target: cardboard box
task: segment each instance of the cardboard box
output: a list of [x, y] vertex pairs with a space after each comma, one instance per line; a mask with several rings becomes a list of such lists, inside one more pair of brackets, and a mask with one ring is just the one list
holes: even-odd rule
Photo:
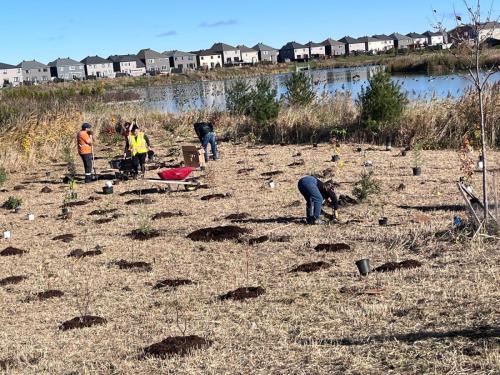
[[190, 167], [197, 168], [205, 166], [204, 149], [194, 146], [182, 146], [182, 152], [185, 166]]

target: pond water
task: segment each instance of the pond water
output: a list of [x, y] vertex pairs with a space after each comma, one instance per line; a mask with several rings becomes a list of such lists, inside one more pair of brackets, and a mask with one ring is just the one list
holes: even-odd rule
[[[145, 106], [165, 112], [181, 112], [195, 109], [212, 108], [221, 110], [225, 109], [225, 93], [235, 80], [219, 81], [202, 81], [186, 84], [171, 86], [158, 86], [141, 89], [140, 93]], [[421, 74], [393, 75], [392, 79], [400, 84], [403, 91], [407, 93], [409, 99], [427, 101], [432, 99], [459, 98], [472, 85], [464, 74], [455, 74], [436, 76], [432, 76]], [[363, 87], [367, 87], [368, 79], [381, 67], [375, 66], [353, 68], [337, 68], [306, 71], [312, 78], [313, 83], [318, 95], [334, 95], [338, 93], [350, 94], [353, 98], [357, 97]], [[279, 98], [286, 92], [284, 81], [291, 73], [269, 76], [277, 88]], [[500, 82], [500, 72], [490, 78], [491, 82]], [[252, 85], [256, 83], [257, 77], [244, 78]]]

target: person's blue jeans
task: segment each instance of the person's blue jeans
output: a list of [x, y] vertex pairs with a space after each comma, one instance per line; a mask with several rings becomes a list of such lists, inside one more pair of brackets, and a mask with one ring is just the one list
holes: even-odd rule
[[317, 179], [312, 176], [307, 176], [300, 179], [298, 183], [298, 188], [300, 192], [304, 197], [306, 201], [306, 219], [308, 223], [312, 223], [315, 220], [320, 218], [321, 213], [321, 209], [323, 201], [323, 197], [320, 191], [317, 186]]
[[208, 162], [208, 144], [210, 144], [212, 153], [213, 155], [213, 159], [216, 160], [218, 159], [218, 154], [216, 141], [216, 137], [214, 132], [209, 132], [203, 137], [202, 142], [202, 146], [204, 150], [205, 154], [205, 161]]

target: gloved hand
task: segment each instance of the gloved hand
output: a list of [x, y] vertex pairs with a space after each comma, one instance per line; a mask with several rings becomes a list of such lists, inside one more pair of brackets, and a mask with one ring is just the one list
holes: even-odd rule
[[91, 136], [93, 135], [93, 132], [91, 130], [87, 130], [88, 135]]

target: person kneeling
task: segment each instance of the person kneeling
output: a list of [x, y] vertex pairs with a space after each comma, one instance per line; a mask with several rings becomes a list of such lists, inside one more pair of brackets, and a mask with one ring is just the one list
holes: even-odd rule
[[333, 181], [323, 182], [313, 176], [305, 176], [298, 181], [298, 188], [300, 192], [304, 197], [306, 201], [306, 220], [308, 224], [325, 224], [320, 218], [322, 206], [324, 201], [333, 208], [334, 212], [333, 216], [333, 220], [338, 220], [338, 199], [334, 189]]
[[134, 124], [131, 130], [131, 134], [127, 138], [126, 150], [129, 150], [132, 157], [133, 164], [134, 168], [135, 178], [139, 173], [139, 167], [141, 171], [142, 177], [144, 177], [145, 171], [145, 165], [148, 151], [152, 150], [150, 141], [147, 135], [140, 131], [138, 125]]

